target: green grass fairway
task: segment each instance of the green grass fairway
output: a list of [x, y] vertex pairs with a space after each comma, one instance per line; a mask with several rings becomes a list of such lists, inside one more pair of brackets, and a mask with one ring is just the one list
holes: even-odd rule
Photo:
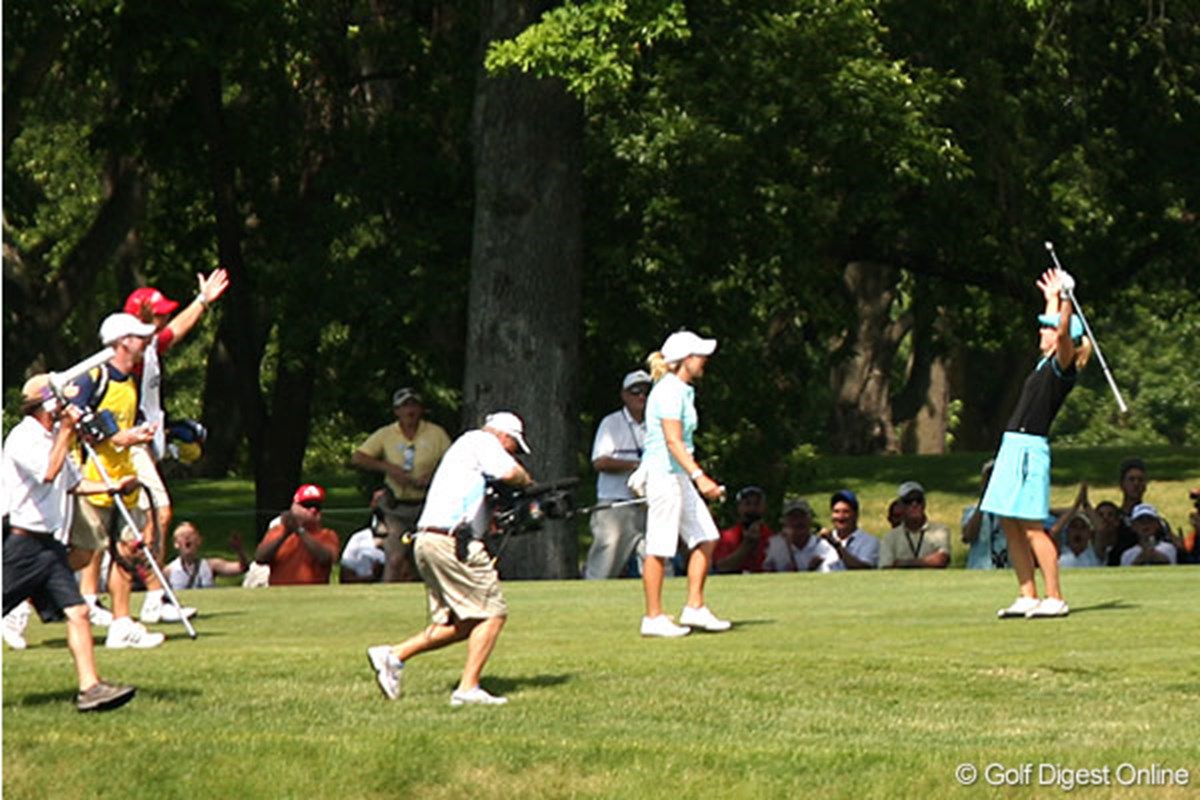
[[[73, 677], [62, 626], [31, 623], [28, 651], [3, 654], [3, 789], [5, 798], [156, 798], [825, 797], [1054, 797], [1066, 792], [1037, 784], [1041, 764], [1108, 773], [1112, 785], [1074, 789], [1084, 797], [1195, 797], [1200, 776], [1199, 568], [1171, 567], [1068, 572], [1064, 584], [1074, 612], [1068, 620], [1000, 622], [993, 613], [1016, 594], [1012, 574], [969, 572], [730, 576], [710, 580], [709, 603], [737, 623], [732, 632], [667, 641], [638, 638], [642, 589], [637, 581], [508, 583], [512, 615], [485, 676], [485, 688], [510, 696], [507, 707], [450, 709], [448, 700], [465, 655], [461, 645], [414, 659], [407, 668], [401, 701], [382, 700], [363, 654], [367, 645], [399, 640], [425, 624], [422, 588], [415, 585], [196, 590], [182, 596], [202, 609], [198, 641], [188, 641], [179, 626], [162, 626], [172, 637], [158, 652], [97, 651], [102, 674], [140, 686], [134, 703], [112, 714], [80, 715], [72, 709]], [[1157, 767], [1190, 772], [1186, 787], [1122, 787], [1132, 769]], [[1024, 788], [987, 786], [988, 764], [1033, 769]], [[980, 769], [979, 784], [963, 789], [955, 778], [961, 763]], [[672, 611], [683, 602], [683, 582], [674, 578], [664, 592]]]

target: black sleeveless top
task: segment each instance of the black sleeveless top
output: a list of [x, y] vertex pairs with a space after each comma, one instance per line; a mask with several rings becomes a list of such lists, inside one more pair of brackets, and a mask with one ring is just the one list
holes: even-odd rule
[[1006, 430], [1047, 437], [1051, 423], [1076, 382], [1077, 371], [1073, 363], [1065, 372], [1061, 370], [1054, 356], [1043, 359], [1025, 381], [1016, 407], [1006, 426]]

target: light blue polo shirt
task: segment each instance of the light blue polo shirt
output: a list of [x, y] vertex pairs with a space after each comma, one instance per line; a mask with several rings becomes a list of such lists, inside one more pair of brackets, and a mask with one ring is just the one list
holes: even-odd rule
[[698, 417], [694, 403], [694, 388], [680, 379], [673, 373], [667, 373], [654, 386], [648, 398], [645, 413], [646, 427], [645, 448], [642, 460], [650, 471], [684, 473], [683, 469], [668, 452], [662, 426], [662, 419], [677, 420], [682, 423], [682, 439], [689, 453], [694, 452], [693, 435], [698, 423]]

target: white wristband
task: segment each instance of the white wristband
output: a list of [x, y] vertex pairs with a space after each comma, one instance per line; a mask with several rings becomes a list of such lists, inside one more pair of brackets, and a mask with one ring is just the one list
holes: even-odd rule
[[689, 474], [689, 477], [692, 482], [694, 482], [700, 477], [704, 475], [703, 470], [698, 467]]

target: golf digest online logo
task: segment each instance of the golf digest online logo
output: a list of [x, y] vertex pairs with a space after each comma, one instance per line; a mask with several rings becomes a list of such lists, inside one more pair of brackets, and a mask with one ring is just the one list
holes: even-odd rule
[[1094, 768], [1068, 766], [1056, 763], [1038, 763], [1026, 762], [1013, 766], [992, 762], [981, 766], [971, 763], [960, 763], [955, 770], [955, 778], [962, 786], [971, 786], [981, 782], [994, 787], [1030, 786], [1053, 787], [1068, 792], [1080, 787], [1095, 786], [1150, 787], [1190, 785], [1190, 771], [1185, 768], [1169, 768], [1160, 764], [1138, 766], [1130, 763]]

